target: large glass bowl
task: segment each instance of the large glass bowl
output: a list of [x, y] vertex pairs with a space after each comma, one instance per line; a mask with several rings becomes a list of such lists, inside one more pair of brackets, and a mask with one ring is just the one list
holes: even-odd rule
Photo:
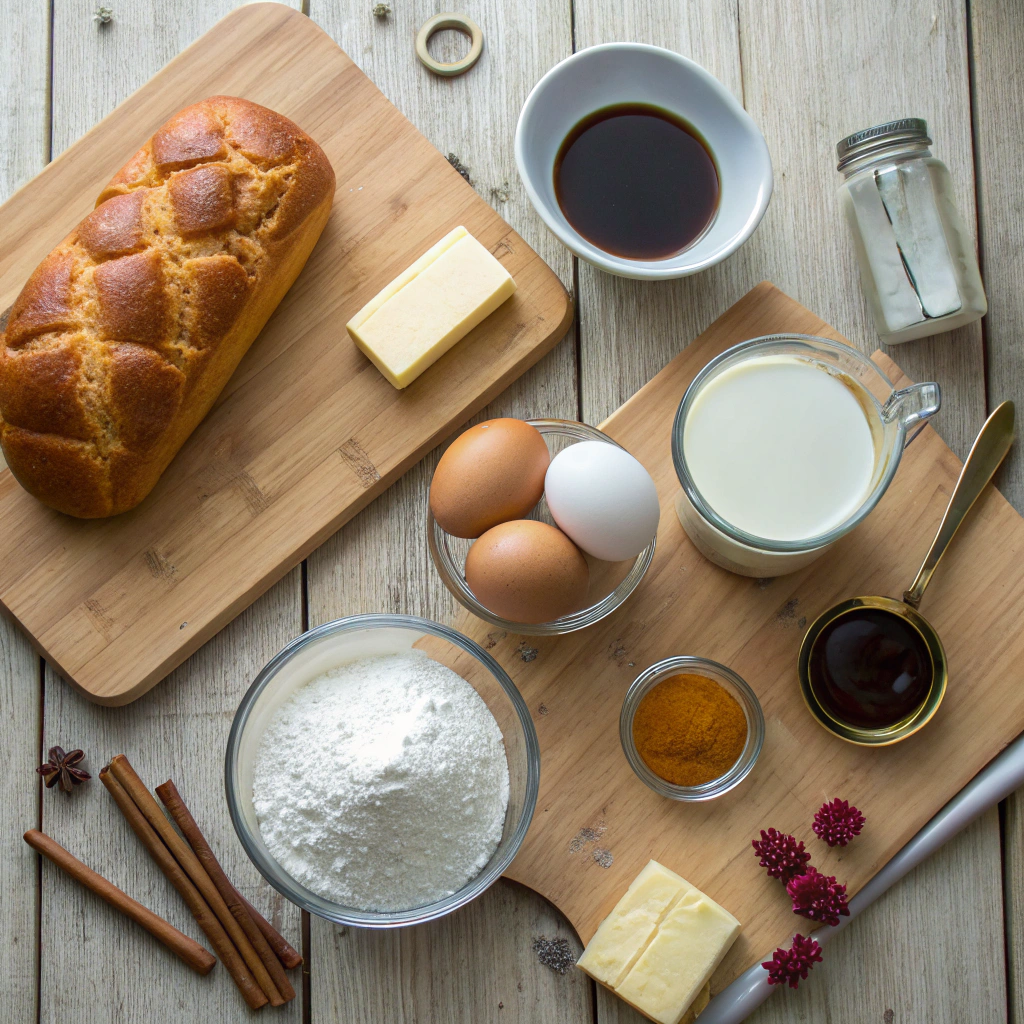
[[[505, 619], [491, 611], [478, 601], [465, 580], [465, 561], [473, 541], [452, 536], [439, 526], [428, 507], [427, 537], [431, 557], [443, 583], [462, 605], [481, 619], [514, 634], [544, 636], [565, 634], [592, 625], [611, 614], [633, 593], [651, 564], [656, 544], [656, 536], [635, 559], [622, 562], [604, 562], [585, 554], [590, 570], [590, 585], [587, 604], [584, 608], [549, 622], [537, 624], [524, 624]], [[530, 419], [525, 421], [536, 428], [544, 438], [552, 457], [565, 448], [580, 441], [600, 441], [622, 447], [597, 428], [579, 422], [554, 419]], [[555, 526], [544, 496], [529, 517]]]
[[[537, 802], [540, 767], [539, 745], [529, 711], [516, 686], [496, 661], [477, 644], [451, 628], [414, 616], [382, 614], [352, 616], [321, 625], [292, 641], [266, 665], [242, 699], [230, 730], [225, 763], [226, 794], [232, 823], [248, 856], [268, 882], [290, 901], [313, 914], [340, 924], [376, 928], [391, 928], [431, 921], [458, 909], [484, 892], [510, 864], [525, 836]], [[454, 670], [478, 690], [502, 732], [509, 771], [510, 793], [502, 837], [485, 868], [458, 891], [438, 901], [400, 911], [372, 912], [344, 906], [314, 893], [292, 878], [271, 855], [261, 835], [252, 799], [253, 763], [262, 735], [278, 708], [297, 690], [327, 670], [358, 659], [400, 653], [415, 647]]]

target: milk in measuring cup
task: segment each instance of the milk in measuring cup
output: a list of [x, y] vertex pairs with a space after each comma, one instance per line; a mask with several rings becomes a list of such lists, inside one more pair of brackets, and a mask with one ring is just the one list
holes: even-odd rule
[[800, 541], [821, 536], [838, 527], [857, 511], [870, 487], [876, 459], [875, 443], [862, 401], [854, 392], [855, 385], [831, 374], [819, 364], [788, 355], [768, 355], [729, 367], [708, 382], [695, 398], [684, 428], [683, 449], [692, 480], [709, 507], [728, 523], [753, 537], [782, 541]]

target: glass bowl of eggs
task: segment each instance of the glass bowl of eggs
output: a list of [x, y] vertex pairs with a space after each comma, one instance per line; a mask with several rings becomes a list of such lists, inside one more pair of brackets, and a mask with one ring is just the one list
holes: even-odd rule
[[495, 626], [523, 635], [558, 635], [584, 628], [608, 616], [632, 594], [652, 563], [660, 514], [657, 490], [649, 473], [635, 458], [602, 431], [579, 422], [551, 419], [503, 419], [488, 420], [467, 429], [445, 450], [431, 482], [428, 516], [428, 541], [432, 560], [444, 584], [465, 608]]

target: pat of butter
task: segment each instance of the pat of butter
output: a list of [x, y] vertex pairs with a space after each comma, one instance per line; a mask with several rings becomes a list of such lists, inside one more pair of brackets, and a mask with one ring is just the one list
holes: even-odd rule
[[450, 232], [364, 306], [347, 324], [348, 332], [359, 347], [395, 388], [403, 389], [514, 293], [516, 283], [497, 259], [462, 226]]
[[660, 1024], [676, 1024], [710, 978], [737, 937], [741, 926], [734, 916], [695, 888], [682, 897], [670, 910], [659, 926], [657, 933], [616, 990], [618, 995]]
[[642, 870], [610, 913], [601, 924], [586, 948], [577, 965], [596, 980], [614, 989], [630, 970], [654, 936], [661, 921], [679, 898], [694, 888], [678, 875], [652, 859]]
[[640, 873], [589, 942], [577, 965], [647, 1016], [661, 1024], [680, 1024], [682, 1020], [690, 1021], [706, 1006], [709, 996], [709, 980], [739, 933], [740, 924], [734, 917], [683, 878], [653, 860]]

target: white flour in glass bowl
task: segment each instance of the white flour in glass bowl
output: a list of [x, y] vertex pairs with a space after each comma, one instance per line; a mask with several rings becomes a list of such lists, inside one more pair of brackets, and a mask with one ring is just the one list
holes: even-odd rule
[[509, 773], [501, 732], [489, 708], [473, 687], [455, 672], [417, 651], [354, 661], [319, 676], [296, 692], [277, 712], [261, 739], [254, 766], [253, 801], [262, 836], [271, 854], [294, 879], [323, 898], [363, 911], [408, 910], [452, 895], [484, 868], [501, 839], [509, 794]]

